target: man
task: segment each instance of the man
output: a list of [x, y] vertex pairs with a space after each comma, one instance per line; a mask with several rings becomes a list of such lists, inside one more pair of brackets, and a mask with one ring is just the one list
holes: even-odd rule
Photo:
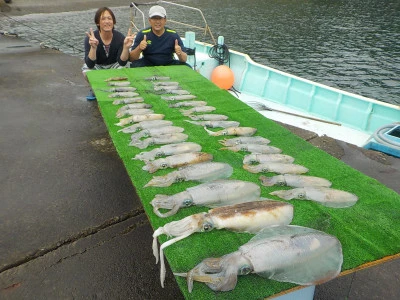
[[[149, 11], [149, 19], [150, 26], [142, 30], [137, 34], [133, 45], [129, 54], [129, 58], [131, 62], [131, 67], [159, 66], [172, 65], [188, 65], [186, 63], [187, 57], [186, 50], [180, 37], [174, 30], [165, 27], [166, 21], [166, 10], [160, 6], [152, 6]], [[174, 52], [178, 56], [178, 61], [174, 57]], [[142, 53], [143, 57], [139, 58]]]

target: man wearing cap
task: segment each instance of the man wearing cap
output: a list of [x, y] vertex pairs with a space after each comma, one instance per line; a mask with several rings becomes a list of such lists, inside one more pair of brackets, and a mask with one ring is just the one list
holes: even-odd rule
[[[129, 54], [129, 58], [131, 62], [131, 67], [159, 66], [170, 65], [177, 65], [186, 64], [187, 57], [186, 50], [180, 37], [175, 31], [165, 27], [166, 21], [166, 10], [160, 6], [152, 6], [149, 11], [149, 20], [150, 26], [142, 30], [137, 34]], [[178, 56], [178, 61], [174, 57], [174, 52]], [[140, 54], [142, 54], [143, 58], [140, 58]]]

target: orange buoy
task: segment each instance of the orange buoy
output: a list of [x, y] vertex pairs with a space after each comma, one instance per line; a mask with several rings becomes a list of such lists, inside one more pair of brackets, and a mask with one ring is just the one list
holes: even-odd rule
[[233, 85], [234, 81], [234, 74], [233, 72], [228, 66], [224, 65], [220, 65], [213, 70], [211, 76], [211, 81], [215, 84], [222, 89], [226, 89], [226, 90], [230, 89]]

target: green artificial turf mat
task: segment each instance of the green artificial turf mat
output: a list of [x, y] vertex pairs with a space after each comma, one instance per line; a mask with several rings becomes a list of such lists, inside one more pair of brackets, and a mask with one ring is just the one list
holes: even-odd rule
[[[400, 197], [397, 193], [303, 140], [278, 124], [266, 118], [224, 90], [220, 89], [196, 72], [185, 66], [160, 67], [95, 71], [87, 73], [91, 85], [96, 95], [99, 107], [117, 151], [123, 162], [154, 229], [172, 221], [181, 219], [189, 215], [210, 210], [205, 207], [194, 207], [180, 209], [176, 215], [163, 219], [154, 214], [150, 202], [156, 194], [175, 194], [200, 183], [192, 182], [175, 183], [169, 187], [142, 187], [154, 176], [166, 175], [173, 169], [160, 170], [151, 175], [141, 169], [145, 164], [140, 161], [131, 159], [137, 154], [160, 146], [152, 146], [142, 150], [128, 145], [130, 141], [130, 134], [117, 132], [121, 127], [115, 125], [119, 120], [115, 115], [120, 105], [113, 105], [109, 93], [101, 90], [109, 88], [104, 80], [116, 76], [126, 76], [146, 103], [152, 104], [154, 112], [165, 114], [165, 119], [173, 121], [173, 125], [184, 127], [189, 137], [188, 141], [200, 143], [202, 151], [210, 153], [214, 156], [214, 161], [229, 163], [234, 169], [234, 174], [229, 178], [250, 181], [259, 184], [261, 188], [261, 196], [284, 201], [268, 194], [272, 191], [291, 188], [262, 186], [258, 178], [262, 174], [252, 174], [242, 169], [242, 162], [245, 152], [236, 152], [220, 150], [222, 146], [217, 142], [224, 137], [209, 136], [202, 127], [183, 121], [190, 119], [181, 114], [177, 108], [168, 108], [168, 102], [152, 92], [153, 84], [143, 78], [154, 76], [169, 76], [172, 81], [178, 81], [181, 87], [197, 96], [197, 100], [206, 100], [207, 104], [218, 108], [214, 113], [228, 115], [230, 120], [240, 121], [241, 126], [258, 128], [257, 135], [270, 139], [271, 145], [283, 149], [282, 153], [295, 157], [295, 163], [309, 168], [308, 175], [326, 178], [333, 183], [332, 188], [339, 189], [356, 194], [359, 198], [358, 202], [352, 207], [341, 209], [329, 208], [310, 201], [293, 200], [289, 202], [294, 205], [294, 216], [292, 224], [314, 228], [336, 236], [342, 244], [344, 260], [342, 270], [348, 272], [363, 265], [398, 254], [400, 250]], [[165, 255], [173, 272], [187, 272], [207, 257], [218, 257], [237, 250], [239, 246], [249, 241], [253, 234], [235, 233], [224, 230], [215, 230], [207, 233], [197, 233], [166, 248]], [[297, 285], [265, 279], [256, 275], [248, 275], [239, 277], [236, 288], [229, 292], [214, 292], [204, 284], [195, 282], [193, 292], [189, 295], [185, 278], [175, 277], [186, 299], [258, 299], [268, 297], [295, 287]], [[169, 239], [163, 234], [158, 240], [163, 243]], [[264, 174], [271, 176], [275, 174]]]

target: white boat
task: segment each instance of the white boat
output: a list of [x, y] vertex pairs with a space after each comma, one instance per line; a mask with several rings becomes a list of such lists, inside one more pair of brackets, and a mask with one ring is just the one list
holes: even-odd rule
[[[199, 9], [166, 1], [157, 1], [157, 3], [175, 6], [179, 8], [192, 10], [199, 14], [204, 21], [203, 32], [209, 35], [214, 44], [197, 41], [194, 31], [188, 31], [182, 39], [186, 47], [194, 52], [188, 59], [188, 63], [201, 74], [212, 81], [213, 70], [221, 64], [223, 58], [227, 58], [224, 64], [228, 65], [234, 76], [233, 84], [229, 90], [238, 98], [256, 109], [267, 118], [314, 132], [320, 136], [325, 135], [355, 145], [385, 152], [400, 157], [400, 136], [396, 136], [400, 128], [396, 128], [400, 123], [400, 106], [365, 97], [321, 84], [254, 62], [248, 55], [237, 51], [226, 49], [223, 36], [219, 36], [216, 42], [203, 14]], [[143, 18], [143, 28], [145, 23], [145, 14], [132, 2], [131, 7], [138, 10]], [[168, 22], [182, 24], [182, 23], [169, 18]], [[209, 52], [213, 50], [217, 57], [210, 57]], [[197, 27], [185, 24], [190, 27]]]

